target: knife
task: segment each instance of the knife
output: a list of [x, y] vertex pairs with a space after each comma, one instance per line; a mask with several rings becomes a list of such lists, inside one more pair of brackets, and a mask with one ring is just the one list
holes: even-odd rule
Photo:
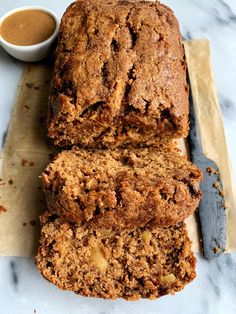
[[190, 85], [189, 101], [190, 107], [190, 127], [189, 140], [190, 156], [193, 163], [197, 165], [202, 172], [204, 177], [201, 184], [202, 198], [199, 205], [198, 210], [202, 240], [203, 254], [206, 259], [211, 260], [221, 255], [225, 251], [226, 243], [226, 214], [224, 202], [224, 196], [221, 178], [220, 175], [217, 164], [212, 160], [206, 157], [203, 152], [196, 114], [191, 89], [191, 82]]

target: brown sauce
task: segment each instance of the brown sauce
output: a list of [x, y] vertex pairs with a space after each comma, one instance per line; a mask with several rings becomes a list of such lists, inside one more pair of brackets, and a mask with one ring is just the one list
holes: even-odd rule
[[45, 40], [50, 37], [53, 33], [56, 27], [56, 23], [54, 18], [49, 14], [41, 10], [23, 10], [12, 14], [4, 19], [1, 25], [0, 32], [3, 39], [10, 43], [17, 45], [23, 46], [27, 46], [37, 44]]

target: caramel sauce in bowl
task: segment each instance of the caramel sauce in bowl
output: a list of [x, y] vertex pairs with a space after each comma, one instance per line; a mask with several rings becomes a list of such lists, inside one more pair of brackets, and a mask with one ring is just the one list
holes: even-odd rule
[[55, 14], [50, 10], [46, 8], [34, 6], [26, 6], [10, 11], [3, 16], [0, 21], [0, 43], [5, 50], [11, 55], [16, 58], [23, 61], [33, 62], [41, 60], [45, 58], [52, 53], [57, 38], [59, 23]]

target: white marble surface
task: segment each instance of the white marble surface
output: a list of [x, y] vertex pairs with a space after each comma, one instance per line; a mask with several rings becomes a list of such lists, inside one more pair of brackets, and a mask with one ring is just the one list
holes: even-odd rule
[[[0, 314], [21, 314], [36, 313], [44, 314], [97, 313], [101, 314], [116, 313], [160, 313], [164, 314], [177, 313], [186, 314], [190, 313], [203, 314], [231, 314], [236, 313], [236, 253], [224, 256], [213, 262], [208, 262], [198, 255], [197, 279], [182, 291], [174, 296], [167, 296], [155, 301], [144, 300], [135, 302], [115, 301], [106, 301], [80, 297], [68, 292], [63, 292], [45, 281], [36, 270], [33, 259], [28, 258], [0, 257]], [[162, 0], [174, 10], [180, 22], [184, 38], [199, 38], [206, 37], [211, 41], [213, 57], [213, 64], [218, 93], [223, 113], [225, 129], [234, 170], [235, 178], [236, 176], [236, 89], [235, 85], [236, 73], [236, 0], [213, 0], [209, 1], [199, 0]], [[13, 102], [15, 98], [18, 82], [23, 68], [23, 64], [13, 59], [0, 49], [0, 126], [1, 142], [6, 131]], [[30, 0], [0, 0], [0, 15], [17, 6], [34, 4], [43, 5], [54, 10], [60, 17], [65, 7], [72, 1], [66, 0], [40, 0], [36, 1]]]

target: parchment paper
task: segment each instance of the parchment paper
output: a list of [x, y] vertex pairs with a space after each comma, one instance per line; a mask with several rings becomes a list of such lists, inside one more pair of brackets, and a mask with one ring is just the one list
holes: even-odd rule
[[[0, 255], [11, 256], [33, 256], [37, 246], [39, 234], [39, 223], [38, 219], [39, 213], [46, 208], [45, 199], [41, 189], [39, 175], [49, 162], [49, 157], [54, 149], [48, 145], [46, 138], [45, 120], [52, 67], [47, 64], [27, 65], [18, 88], [18, 94], [13, 111], [7, 138], [2, 155], [2, 169], [0, 185], [0, 205], [8, 211], [0, 213]], [[212, 76], [209, 44], [207, 40], [185, 41], [185, 47], [193, 95], [199, 120], [203, 146], [205, 154], [217, 162], [221, 172], [224, 188], [228, 219], [228, 243], [227, 248], [231, 250], [236, 248], [236, 240], [233, 228], [236, 223], [236, 203], [234, 198], [232, 174], [225, 139], [221, 115], [217, 99], [214, 81]], [[200, 250], [200, 241], [196, 214], [187, 219], [187, 224], [195, 253]], [[182, 150], [185, 155], [187, 150], [182, 141]]]
[[184, 43], [186, 57], [188, 66], [193, 97], [196, 108], [196, 113], [199, 125], [204, 154], [215, 161], [219, 168], [222, 180], [225, 199], [225, 203], [227, 216], [227, 251], [236, 250], [236, 191], [231, 164], [228, 152], [223, 123], [220, 107], [217, 96], [216, 88], [213, 76], [211, 62], [211, 54], [209, 40], [192, 40]]

